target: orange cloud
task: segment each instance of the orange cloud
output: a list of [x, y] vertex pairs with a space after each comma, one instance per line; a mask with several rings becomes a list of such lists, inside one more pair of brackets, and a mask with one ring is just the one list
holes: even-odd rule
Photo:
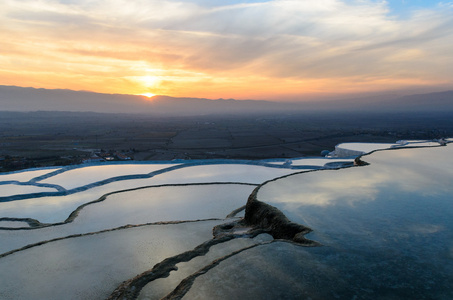
[[133, 1], [120, 0], [86, 1], [62, 1], [52, 0], [30, 1], [9, 0], [0, 3], [0, 66], [0, 84], [53, 88], [64, 88], [90, 90], [100, 92], [142, 94], [147, 93], [177, 96], [220, 98], [301, 99], [329, 94], [342, 94], [405, 88], [415, 86], [451, 85], [453, 81], [451, 46], [453, 24], [450, 7], [414, 12], [407, 20], [390, 17], [385, 2], [361, 1], [353, 4], [338, 0], [308, 1], [277, 1], [209, 7], [190, 1]]

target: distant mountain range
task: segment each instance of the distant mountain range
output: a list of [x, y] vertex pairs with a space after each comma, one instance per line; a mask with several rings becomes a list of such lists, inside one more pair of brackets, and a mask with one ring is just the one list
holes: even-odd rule
[[169, 115], [196, 115], [219, 114], [252, 114], [292, 112], [333, 111], [447, 111], [453, 111], [453, 91], [412, 95], [391, 99], [368, 101], [359, 99], [330, 101], [306, 101], [298, 103], [276, 102], [257, 100], [246, 100], [220, 99], [214, 100], [199, 98], [177, 98], [166, 96], [156, 96], [149, 98], [144, 96], [113, 94], [108, 94], [60, 89], [40, 89], [11, 86], [0, 86], [0, 111], [67, 111], [113, 113], [131, 113]]

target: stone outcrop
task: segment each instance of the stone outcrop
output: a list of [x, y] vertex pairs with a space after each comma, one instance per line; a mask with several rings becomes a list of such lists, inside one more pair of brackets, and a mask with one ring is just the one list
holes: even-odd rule
[[279, 210], [275, 207], [257, 200], [256, 196], [259, 188], [256, 188], [249, 197], [246, 206], [245, 216], [243, 221], [244, 225], [250, 226], [256, 229], [260, 229], [272, 235], [276, 239], [284, 239], [308, 246], [318, 246], [319, 243], [306, 239], [304, 235], [312, 231], [310, 228], [303, 225], [292, 222]]

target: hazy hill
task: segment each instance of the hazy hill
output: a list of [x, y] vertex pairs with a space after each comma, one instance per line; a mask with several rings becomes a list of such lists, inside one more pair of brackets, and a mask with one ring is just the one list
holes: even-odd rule
[[392, 96], [386, 95], [381, 97], [377, 96], [349, 99], [340, 99], [333, 101], [325, 101], [318, 103], [306, 103], [306, 109], [321, 110], [359, 111], [376, 112], [453, 112], [453, 91], [445, 91], [441, 92], [409, 95], [405, 96]]
[[51, 90], [47, 89], [26, 88], [11, 86], [0, 86], [0, 110], [5, 111], [69, 111], [115, 113], [140, 113], [163, 114], [186, 115], [195, 115], [227, 113], [253, 113], [281, 111], [290, 110], [294, 109], [296, 105], [264, 101], [224, 99], [213, 100], [198, 98], [177, 98], [166, 96], [156, 96], [149, 98], [144, 96], [96, 93], [92, 92], [66, 90], [60, 89]]
[[168, 115], [195, 115], [218, 114], [241, 114], [287, 112], [310, 111], [391, 111], [453, 111], [453, 91], [406, 96], [389, 100], [382, 100], [378, 99], [371, 102], [364, 99], [329, 101], [292, 103], [251, 100], [220, 99], [214, 100], [198, 98], [177, 98], [166, 96], [156, 96], [149, 98], [143, 96], [112, 94], [107, 94], [59, 89], [52, 90], [48, 89], [25, 88], [12, 86], [0, 86], [0, 111], [69, 111], [115, 113], [138, 113]]
[[426, 94], [419, 94], [407, 96], [396, 99], [385, 104], [396, 109], [400, 109], [412, 111], [420, 110], [433, 111], [453, 111], [453, 91], [444, 91], [446, 92], [441, 92]]
[[150, 111], [150, 102], [146, 101], [146, 97], [142, 97], [129, 95], [107, 94], [61, 89], [44, 89], [26, 88], [11, 86], [0, 86], [0, 104], [1, 110], [16, 111], [35, 111], [39, 110], [46, 111], [72, 111], [95, 112], [114, 112], [135, 113], [141, 110]]

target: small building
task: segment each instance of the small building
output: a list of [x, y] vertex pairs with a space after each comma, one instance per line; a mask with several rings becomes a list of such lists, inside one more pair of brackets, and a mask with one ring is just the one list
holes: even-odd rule
[[119, 160], [130, 160], [132, 159], [128, 156], [118, 152], [116, 152], [115, 155]]

